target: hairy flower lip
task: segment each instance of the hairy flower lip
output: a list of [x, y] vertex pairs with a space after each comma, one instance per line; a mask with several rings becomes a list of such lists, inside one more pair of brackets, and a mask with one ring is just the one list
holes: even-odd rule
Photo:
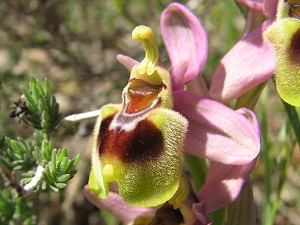
[[171, 199], [178, 189], [182, 171], [182, 155], [183, 141], [187, 130], [188, 122], [183, 116], [173, 110], [172, 88], [170, 74], [163, 68], [158, 65], [158, 49], [154, 34], [150, 28], [142, 25], [134, 29], [133, 37], [143, 41], [145, 52], [145, 59], [132, 67], [129, 81], [122, 93], [122, 104], [116, 105], [106, 105], [101, 108], [95, 127], [92, 152], [92, 165], [89, 182], [89, 186], [95, 195], [104, 199], [109, 196], [109, 182], [117, 182], [120, 195], [126, 203], [132, 206], [148, 207], [160, 205]]
[[[293, 3], [298, 5], [299, 1], [286, 1], [280, 0], [278, 4], [278, 10], [276, 20], [264, 33], [264, 38], [269, 41], [272, 46], [275, 53], [276, 63], [276, 68], [274, 76], [276, 82], [276, 88], [279, 95], [284, 101], [294, 106], [300, 106], [299, 84], [300, 58], [300, 47], [299, 43], [300, 37], [300, 20], [292, 16], [291, 14], [294, 9]], [[300, 15], [300, 6], [297, 5], [298, 10], [293, 12]]]

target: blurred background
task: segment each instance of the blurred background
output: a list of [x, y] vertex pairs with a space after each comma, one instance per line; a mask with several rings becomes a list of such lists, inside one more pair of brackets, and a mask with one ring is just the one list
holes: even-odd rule
[[[30, 74], [42, 81], [47, 77], [53, 89], [63, 116], [98, 109], [106, 103], [121, 103], [121, 91], [128, 81], [129, 72], [119, 64], [116, 58], [116, 54], [125, 54], [139, 61], [143, 59], [144, 52], [141, 44], [131, 38], [131, 32], [135, 26], [142, 24], [152, 27], [158, 38], [163, 65], [169, 65], [168, 58], [161, 39], [159, 24], [160, 13], [172, 1], [166, 0], [12, 0], [0, 0], [0, 130], [11, 138], [31, 136], [31, 128], [18, 120], [9, 117], [9, 112], [21, 95], [20, 86], [27, 86]], [[263, 145], [257, 166], [252, 176], [254, 195], [257, 210], [258, 224], [266, 224], [262, 218], [274, 204], [278, 204], [279, 209], [274, 223], [278, 225], [300, 225], [300, 203], [299, 148], [295, 143], [295, 139], [282, 103], [276, 92], [272, 81], [269, 81], [255, 109], [261, 123]], [[62, 224], [91, 225], [116, 225], [121, 223], [109, 214], [96, 208], [87, 201], [82, 192], [82, 187], [87, 183], [90, 166], [89, 140], [95, 120], [88, 120], [63, 129], [55, 138], [55, 144], [57, 148], [67, 147], [70, 155], [81, 154], [81, 159], [77, 167], [78, 173], [70, 182], [63, 193], [39, 194], [31, 196], [34, 202], [33, 208], [39, 225], [58, 225]], [[178, 1], [186, 4], [200, 19], [208, 33], [209, 43], [209, 53], [208, 60], [201, 74], [209, 81], [210, 76], [224, 54], [242, 37], [245, 20], [234, 0], [217, 1], [213, 0]]]

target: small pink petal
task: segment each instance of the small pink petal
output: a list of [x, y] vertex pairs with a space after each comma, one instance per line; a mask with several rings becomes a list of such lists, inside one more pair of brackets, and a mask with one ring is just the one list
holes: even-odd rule
[[278, 0], [237, 0], [238, 3], [244, 5], [248, 7], [252, 10], [261, 12], [268, 17], [273, 17], [276, 15], [276, 11], [278, 2]]
[[264, 13], [267, 17], [272, 18], [276, 19], [275, 18], [277, 9], [278, 1], [279, 0], [265, 0], [264, 3]]
[[169, 73], [171, 74], [172, 84], [172, 89], [175, 90], [183, 90], [184, 88], [184, 76], [187, 70], [188, 64], [188, 62], [186, 61], [182, 62], [181, 62], [171, 67], [170, 66]]
[[[264, 0], [262, 4], [258, 4], [259, 6], [259, 11], [262, 13], [257, 13], [257, 11], [251, 10], [248, 13], [247, 17], [247, 21], [245, 25], [244, 32], [244, 36], [245, 36], [252, 30], [257, 26], [262, 23], [265, 19], [266, 16], [268, 18], [270, 22], [274, 21], [276, 16], [277, 6], [278, 0]], [[239, 2], [250, 2], [248, 1], [243, 0]], [[248, 4], [244, 3], [247, 5], [250, 5]]]
[[117, 55], [117, 59], [127, 70], [131, 71], [131, 70], [135, 65], [139, 64], [139, 62], [133, 59], [128, 56], [120, 54]]
[[225, 165], [220, 163], [212, 162], [209, 168], [205, 183], [197, 194], [198, 199], [203, 205], [203, 211], [207, 213], [218, 209], [232, 202], [237, 198], [244, 183], [249, 177], [254, 168], [256, 163], [256, 159], [246, 165], [238, 166], [229, 165]]
[[109, 212], [114, 215], [123, 222], [128, 223], [132, 221], [136, 218], [144, 214], [150, 213], [154, 213], [154, 208], [149, 208], [135, 207], [127, 205], [123, 200], [118, 194], [113, 192], [109, 192], [108, 198], [104, 200], [102, 200], [96, 197], [90, 190], [87, 185], [84, 188], [84, 193], [86, 197], [91, 203], [99, 208], [100, 208]]
[[255, 19], [255, 15], [254, 11], [250, 10], [248, 13], [246, 23], [244, 27], [244, 31], [243, 36], [244, 38], [253, 28], [253, 22], [256, 18]]
[[273, 75], [275, 68], [275, 54], [270, 44], [266, 41], [262, 39], [262, 33], [269, 24], [270, 24], [271, 20], [269, 20], [249, 33], [230, 50], [223, 58], [212, 76], [211, 85], [209, 93], [212, 98], [223, 102], [227, 102], [230, 100], [237, 98], [243, 94], [261, 83], [266, 81]]
[[237, 0], [238, 3], [246, 6], [252, 10], [263, 12], [264, 6], [264, 0]]
[[259, 123], [256, 116], [255, 116], [254, 112], [246, 108], [241, 108], [235, 111], [239, 113], [249, 120], [250, 123], [252, 124], [255, 131], [258, 136], [260, 137], [260, 128]]
[[250, 122], [245, 116], [229, 108], [222, 104], [212, 100], [203, 98], [193, 93], [186, 91], [178, 91], [174, 93], [174, 109], [186, 117], [189, 121], [188, 133], [185, 141], [184, 152], [201, 158], [208, 158], [208, 159], [226, 164], [242, 165], [250, 162], [258, 155], [260, 148], [260, 138], [257, 125], [258, 123], [256, 117], [248, 112], [254, 122]]
[[177, 82], [183, 82], [185, 83], [195, 78], [199, 73], [206, 61], [208, 49], [208, 45], [207, 34], [198, 18], [189, 10], [183, 5], [176, 3], [171, 3], [162, 13], [160, 23], [161, 21], [161, 27], [162, 35], [172, 66], [173, 85], [174, 90], [178, 90], [177, 87], [182, 87], [183, 84]]

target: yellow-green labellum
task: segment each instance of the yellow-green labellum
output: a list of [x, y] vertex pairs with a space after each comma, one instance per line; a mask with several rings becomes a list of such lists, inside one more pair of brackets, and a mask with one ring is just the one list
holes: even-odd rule
[[166, 70], [158, 66], [159, 56], [155, 38], [150, 28], [143, 26], [138, 26], [133, 33], [133, 37], [142, 41], [145, 47], [146, 56], [143, 61], [132, 69], [129, 81], [122, 94], [123, 103], [119, 105], [107, 105], [103, 106], [96, 124], [93, 138], [92, 165], [89, 182], [89, 186], [95, 195], [104, 199], [108, 196], [110, 181], [118, 184], [119, 193], [127, 204], [144, 207], [155, 206], [165, 203], [175, 194], [178, 188], [182, 171], [182, 154], [183, 142], [188, 124], [187, 120], [178, 113], [172, 110], [173, 105], [170, 75]]
[[265, 37], [271, 42], [275, 50], [276, 56], [276, 69], [275, 73], [276, 83], [277, 90], [281, 98], [288, 103], [295, 106], [300, 106], [300, 21], [294, 18], [286, 18], [278, 21], [274, 23], [269, 27], [265, 33]]

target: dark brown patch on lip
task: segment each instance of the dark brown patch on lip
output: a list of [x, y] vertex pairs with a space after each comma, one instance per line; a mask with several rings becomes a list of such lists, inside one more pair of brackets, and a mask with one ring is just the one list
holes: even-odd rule
[[298, 29], [293, 35], [288, 52], [289, 55], [291, 60], [296, 64], [299, 64], [300, 62], [300, 29]]
[[109, 130], [109, 126], [113, 118], [114, 117], [110, 117], [102, 121], [98, 139], [98, 148], [100, 157], [107, 154], [111, 155], [118, 158], [125, 163], [133, 163], [137, 162], [141, 163], [144, 162], [154, 160], [160, 156], [163, 152], [163, 139], [161, 131], [154, 126], [150, 121], [144, 120], [140, 121], [133, 130], [127, 131], [121, 130], [121, 127], [118, 127], [112, 130]]
[[109, 128], [109, 126], [115, 115], [115, 114], [111, 116], [106, 118], [107, 119], [103, 119], [101, 122], [100, 128], [97, 139], [97, 145], [99, 150], [99, 154], [101, 154], [102, 149], [98, 147], [102, 144], [101, 143], [105, 142], [106, 134]]

